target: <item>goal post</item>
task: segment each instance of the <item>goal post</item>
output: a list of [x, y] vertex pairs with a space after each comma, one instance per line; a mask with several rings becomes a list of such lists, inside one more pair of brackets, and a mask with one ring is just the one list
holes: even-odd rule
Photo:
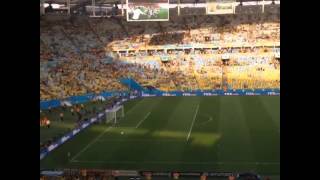
[[112, 123], [116, 124], [118, 120], [124, 117], [124, 107], [125, 106], [121, 105], [108, 110], [106, 110], [106, 123]]

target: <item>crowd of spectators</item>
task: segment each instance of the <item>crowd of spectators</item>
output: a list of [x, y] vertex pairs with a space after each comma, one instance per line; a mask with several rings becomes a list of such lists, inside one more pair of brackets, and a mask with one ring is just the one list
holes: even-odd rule
[[[130, 28], [130, 33], [135, 36], [129, 36], [122, 39], [115, 39], [107, 46], [117, 48], [132, 47], [150, 45], [177, 44], [195, 44], [200, 43], [209, 44], [213, 44], [217, 46], [226, 46], [249, 45], [260, 43], [274, 43], [280, 41], [280, 26], [279, 17], [276, 15], [271, 14], [271, 15], [258, 16], [250, 15], [238, 15], [236, 16], [232, 15], [210, 16], [194, 16], [184, 17], [159, 24], [148, 22], [148, 24], [142, 23], [139, 25], [135, 24], [133, 25], [123, 22], [126, 27]], [[138, 38], [141, 41], [137, 41]]]
[[101, 60], [96, 60], [94, 59], [90, 60], [84, 59], [80, 60], [74, 57], [70, 57], [69, 60], [63, 61], [59, 61], [56, 67], [52, 68], [48, 70], [46, 75], [41, 77], [40, 87], [40, 91], [41, 99], [48, 99], [57, 98], [62, 99], [67, 97], [72, 96], [90, 93], [99, 93], [103, 91], [114, 90], [127, 90], [115, 77], [119, 70], [115, 68], [113, 64], [106, 64]]
[[[129, 88], [119, 83], [120, 78], [129, 77], [139, 82], [144, 86], [148, 85], [166, 91], [173, 90], [220, 89], [225, 78], [230, 88], [272, 88], [279, 87], [280, 82], [279, 71], [279, 62], [274, 59], [272, 50], [265, 50], [264, 44], [278, 44], [280, 35], [279, 20], [278, 14], [267, 14], [256, 16], [243, 14], [241, 15], [204, 16], [194, 16], [176, 18], [164, 23], [150, 22], [127, 22], [121, 19], [93, 19], [79, 20], [75, 19], [54, 23], [45, 21], [41, 22], [40, 37], [40, 62], [41, 66], [40, 87], [40, 100], [61, 99], [71, 96], [89, 93], [100, 93], [104, 91], [125, 90]], [[196, 49], [192, 52], [188, 49], [164, 51], [167, 45], [214, 45], [221, 48], [216, 50], [212, 48], [204, 49]], [[224, 52], [232, 55], [227, 67], [221, 63], [221, 56]], [[138, 49], [124, 56], [113, 52], [120, 49]], [[158, 50], [150, 51], [139, 51], [140, 46], [146, 49], [158, 46]], [[250, 50], [238, 48], [244, 46], [254, 47], [257, 45], [261, 45]], [[108, 58], [109, 54], [113, 54], [113, 59]], [[163, 60], [164, 56], [168, 60]]]
[[[229, 86], [228, 88], [236, 89], [275, 88], [280, 88], [280, 66], [279, 62], [274, 56], [272, 49], [262, 48], [246, 48], [248, 49], [212, 50], [197, 50], [191, 53], [185, 52], [174, 52], [168, 55], [169, 61], [161, 61], [161, 55], [154, 53], [148, 56], [144, 56], [144, 61], [141, 61], [141, 56], [124, 56], [119, 59], [128, 65], [126, 66], [131, 66], [130, 75], [142, 85], [150, 85], [164, 91], [175, 90], [203, 90], [218, 89], [222, 88], [223, 79], [225, 79]], [[221, 60], [221, 55], [225, 53], [231, 54], [228, 61], [224, 64]], [[137, 67], [143, 68], [137, 71], [140, 72], [139, 76], [135, 75]]]

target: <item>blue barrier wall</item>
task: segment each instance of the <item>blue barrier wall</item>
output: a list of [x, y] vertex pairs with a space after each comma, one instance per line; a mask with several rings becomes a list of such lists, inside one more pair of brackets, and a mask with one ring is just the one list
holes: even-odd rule
[[[235, 89], [237, 90], [228, 89], [227, 91], [219, 90], [205, 90], [183, 91], [172, 91], [166, 92], [156, 89], [151, 90], [144, 88], [134, 80], [130, 78], [123, 78], [119, 81], [133, 90], [139, 91], [138, 96], [146, 97], [157, 96], [215, 96], [220, 95], [218, 96], [229, 95], [280, 95], [280, 89]], [[64, 99], [68, 101], [72, 104], [85, 103], [91, 101], [94, 97], [99, 96], [103, 96], [104, 98], [108, 98], [112, 96], [126, 96], [130, 93], [127, 91], [110, 91], [108, 92], [103, 92], [99, 94], [94, 94], [92, 93], [79, 96], [74, 96]], [[49, 101], [40, 101], [40, 109], [45, 109], [57, 107], [61, 105], [61, 100], [51, 100]]]
[[48, 109], [50, 107], [56, 107], [60, 106], [61, 103], [60, 100], [51, 100], [49, 101], [40, 101], [40, 109]]
[[[243, 96], [258, 95], [280, 95], [280, 89], [241, 89], [222, 91], [224, 90], [210, 90], [202, 91], [204, 90], [186, 91], [172, 91], [166, 92], [158, 90], [149, 90], [143, 89], [140, 94], [138, 95], [143, 97], [164, 96], [214, 96], [237, 95]], [[104, 92], [97, 95], [91, 94], [89, 94], [81, 96], [73, 96], [66, 99], [68, 101], [72, 104], [84, 103], [87, 102], [91, 101], [94, 97], [98, 96], [102, 96], [106, 98], [113, 96], [126, 96], [130, 93], [128, 92], [118, 92], [115, 91], [111, 92]], [[40, 101], [40, 109], [46, 109], [60, 106], [61, 102], [62, 101], [56, 100], [52, 100], [48, 101]]]
[[47, 109], [50, 107], [52, 108], [60, 106], [62, 101], [68, 101], [72, 104], [76, 104], [89, 102], [89, 101], [93, 100], [94, 97], [99, 96], [103, 96], [104, 98], [108, 98], [114, 96], [127, 96], [128, 94], [128, 92], [124, 91], [111, 91], [109, 92], [103, 92], [99, 94], [94, 94], [92, 93], [84, 95], [78, 96], [72, 96], [67, 98], [63, 100], [54, 100], [44, 101], [40, 101], [40, 109]]

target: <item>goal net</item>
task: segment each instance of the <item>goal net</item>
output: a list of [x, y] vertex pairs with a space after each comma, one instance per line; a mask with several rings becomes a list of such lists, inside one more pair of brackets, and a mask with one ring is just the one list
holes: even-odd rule
[[114, 123], [114, 124], [118, 122], [120, 119], [124, 117], [124, 109], [123, 105], [119, 105], [121, 106], [117, 106], [112, 109], [108, 110], [106, 110], [106, 123]]

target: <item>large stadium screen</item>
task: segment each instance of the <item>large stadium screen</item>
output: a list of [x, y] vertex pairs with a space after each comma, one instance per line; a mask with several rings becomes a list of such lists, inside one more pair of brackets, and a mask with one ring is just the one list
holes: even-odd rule
[[127, 0], [127, 21], [168, 21], [169, 19], [169, 1], [167, 0]]
[[207, 0], [206, 13], [209, 14], [232, 14], [234, 13], [235, 5], [235, 0]]

